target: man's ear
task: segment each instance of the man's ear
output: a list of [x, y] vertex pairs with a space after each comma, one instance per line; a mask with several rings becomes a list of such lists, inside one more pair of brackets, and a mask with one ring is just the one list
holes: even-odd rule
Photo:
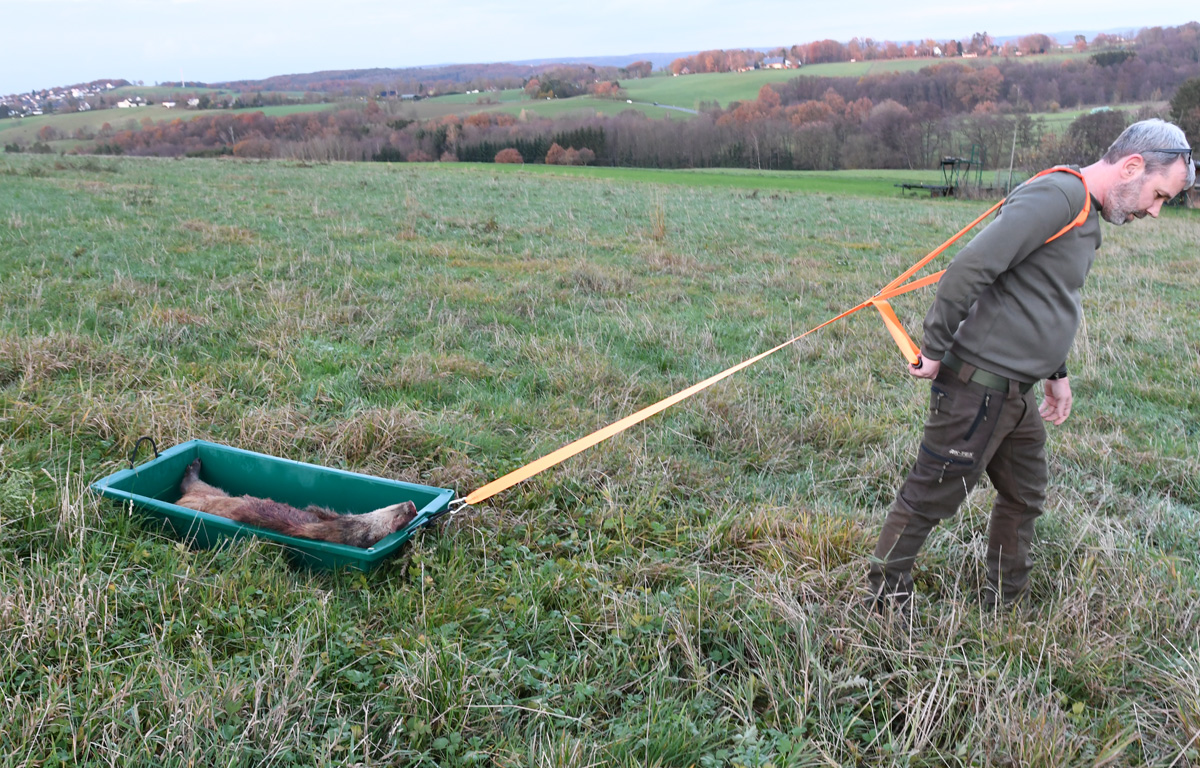
[[1120, 168], [1121, 176], [1123, 180], [1131, 179], [1137, 176], [1140, 171], [1144, 170], [1145, 164], [1143, 156], [1135, 153], [1122, 158], [1118, 163]]

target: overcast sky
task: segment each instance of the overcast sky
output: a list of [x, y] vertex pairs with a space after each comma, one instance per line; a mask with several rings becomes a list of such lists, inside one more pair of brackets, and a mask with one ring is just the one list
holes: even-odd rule
[[1140, 7], [1113, 0], [938, 0], [914, 3], [895, 0], [856, 0], [850, 3], [771, 0], [594, 0], [560, 4], [510, 0], [460, 0], [452, 3], [370, 0], [0, 0], [0, 94], [111, 78], [154, 82], [183, 79], [211, 82], [328, 70], [610, 55], [786, 45], [827, 38], [845, 41], [855, 36], [886, 40], [969, 38], [977, 30], [1000, 36], [1045, 32], [1127, 30], [1156, 25], [1174, 26], [1200, 17], [1189, 3], [1154, 3]]

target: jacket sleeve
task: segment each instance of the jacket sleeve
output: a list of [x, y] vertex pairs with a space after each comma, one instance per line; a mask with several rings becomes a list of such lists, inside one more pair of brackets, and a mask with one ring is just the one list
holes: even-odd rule
[[1019, 188], [1011, 194], [994, 219], [956, 255], [939, 282], [935, 300], [924, 321], [924, 333], [921, 354], [928, 359], [941, 360], [952, 345], [955, 333], [982, 291], [995, 282], [1001, 274], [1017, 265], [1072, 221], [1081, 209], [1084, 201], [1074, 204], [1059, 184], [1043, 180]]

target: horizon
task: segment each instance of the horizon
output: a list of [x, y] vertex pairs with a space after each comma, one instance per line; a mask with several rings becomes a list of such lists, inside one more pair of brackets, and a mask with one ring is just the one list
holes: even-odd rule
[[38, 29], [39, 35], [13, 34], [0, 55], [0, 94], [21, 93], [110, 78], [147, 83], [183, 81], [214, 83], [326, 71], [446, 66], [429, 62], [489, 63], [632, 57], [652, 53], [684, 53], [714, 49], [762, 49], [829, 39], [845, 42], [853, 38], [895, 41], [968, 39], [977, 31], [1003, 38], [1039, 33], [1051, 35], [1127, 31], [1156, 26], [1178, 26], [1194, 20], [1187, 12], [1166, 8], [1134, 12], [1123, 5], [1068, 0], [1049, 9], [1034, 0], [1011, 0], [993, 6], [929, 3], [914, 10], [878, 0], [864, 0], [853, 14], [821, 8], [799, 10], [782, 0], [750, 0], [734, 9], [706, 0], [682, 14], [674, 4], [607, 0], [584, 14], [560, 13], [551, 18], [528, 18], [527, 7], [503, 0], [471, 0], [450, 19], [431, 6], [398, 10], [373, 0], [348, 0], [334, 8], [316, 3], [246, 2], [179, 0], [163, 4], [142, 0], [18, 0], [8, 5], [6, 17], [10, 30]]

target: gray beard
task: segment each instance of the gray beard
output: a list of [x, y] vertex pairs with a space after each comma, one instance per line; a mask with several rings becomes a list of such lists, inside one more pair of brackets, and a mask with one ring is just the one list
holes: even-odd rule
[[1143, 185], [1132, 180], [1119, 183], [1110, 190], [1101, 209], [1101, 217], [1112, 224], [1118, 226], [1128, 223], [1130, 214], [1134, 214], [1139, 219], [1145, 214], [1138, 211], [1136, 207]]

